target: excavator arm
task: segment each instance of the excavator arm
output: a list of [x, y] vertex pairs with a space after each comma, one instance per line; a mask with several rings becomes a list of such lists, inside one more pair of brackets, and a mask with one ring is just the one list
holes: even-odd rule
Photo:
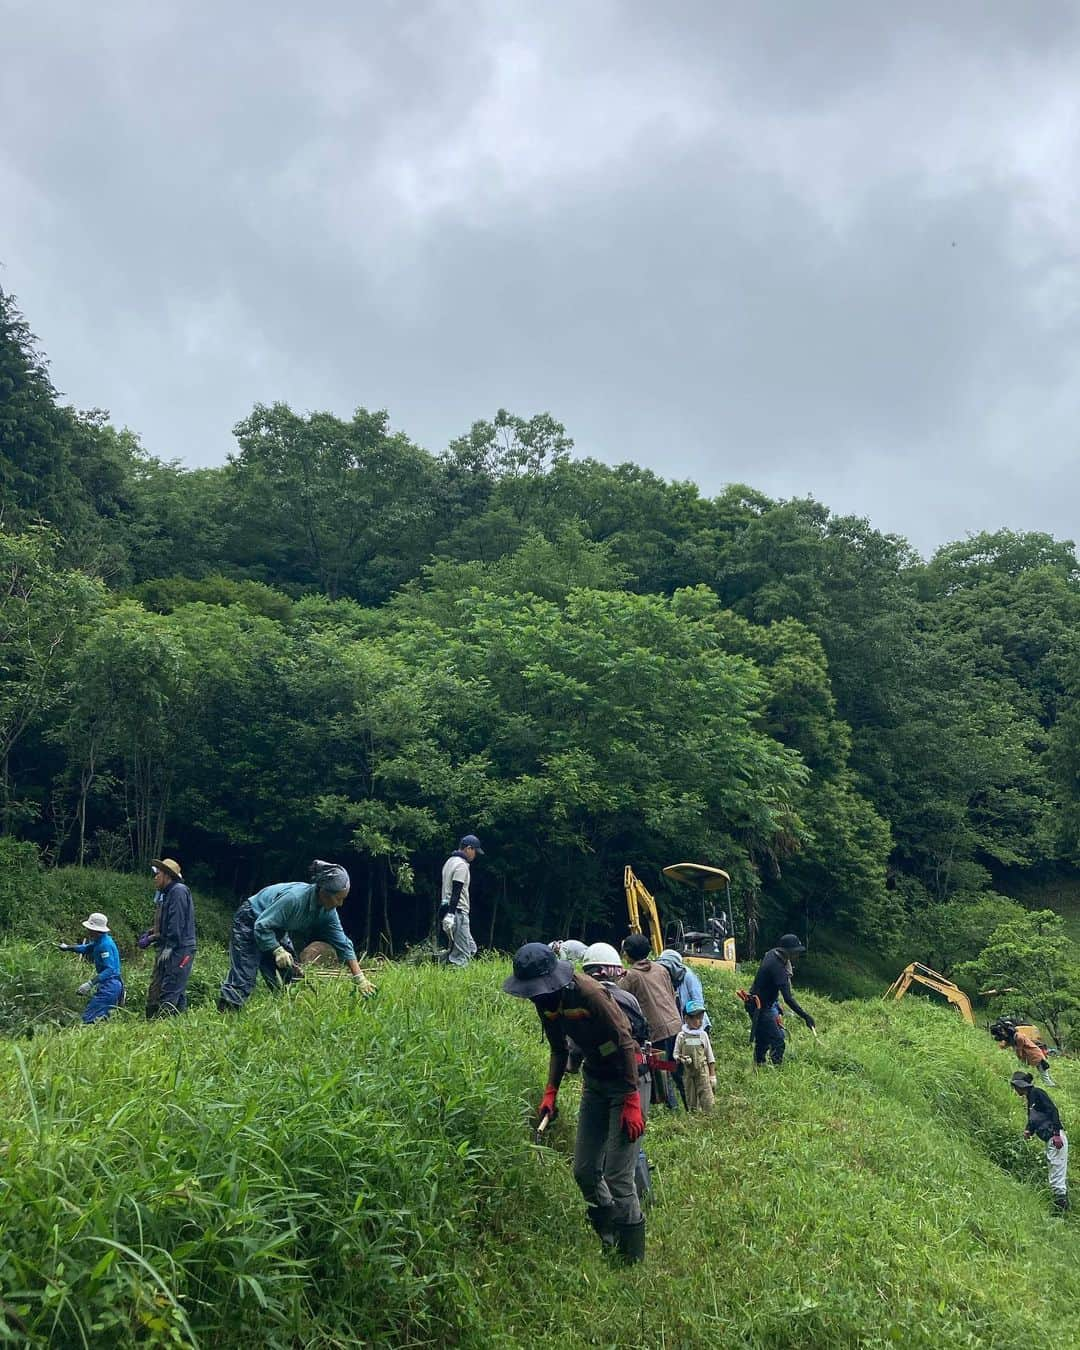
[[659, 954], [664, 948], [664, 941], [657, 906], [654, 898], [634, 872], [631, 866], [627, 865], [624, 871], [624, 885], [628, 914], [630, 931], [634, 933], [644, 933], [641, 920], [643, 912], [648, 925], [648, 934], [654, 956]]
[[914, 981], [940, 993], [955, 1006], [962, 1017], [970, 1025], [976, 1025], [969, 997], [960, 988], [941, 974], [918, 962], [914, 962], [908, 965], [886, 992], [885, 998], [891, 997], [898, 1000], [907, 992]]

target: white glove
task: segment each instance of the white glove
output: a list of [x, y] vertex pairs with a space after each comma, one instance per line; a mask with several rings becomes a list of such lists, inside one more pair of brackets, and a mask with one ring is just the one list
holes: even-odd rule
[[362, 972], [352, 977], [354, 991], [361, 997], [368, 998], [376, 994], [376, 988]]
[[292, 954], [282, 946], [278, 945], [273, 952], [273, 956], [276, 967], [280, 970], [285, 970], [292, 969], [294, 965], [294, 960]]
[[448, 938], [453, 936], [455, 925], [455, 916], [453, 912], [448, 911], [442, 921], [442, 927]]
[[81, 995], [87, 995], [91, 993], [93, 988], [93, 984], [92, 981], [87, 981], [79, 985], [77, 992]]

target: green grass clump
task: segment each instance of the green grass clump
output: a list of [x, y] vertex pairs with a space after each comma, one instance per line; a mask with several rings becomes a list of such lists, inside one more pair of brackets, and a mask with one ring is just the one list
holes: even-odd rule
[[[281, 999], [259, 991], [238, 1017], [223, 1019], [208, 1002], [180, 1020], [146, 1025], [133, 1015], [0, 1047], [0, 1334], [19, 1344], [261, 1346], [551, 1346], [941, 1347], [1071, 1343], [1080, 1282], [1078, 1220], [1051, 1215], [1040, 1149], [1022, 1142], [1023, 1108], [1006, 1084], [1014, 1062], [946, 1009], [806, 997], [822, 1032], [816, 1041], [797, 1023], [783, 1070], [753, 1072], [733, 977], [705, 975], [719, 1065], [718, 1106], [710, 1117], [655, 1116], [645, 1137], [656, 1180], [646, 1265], [626, 1271], [602, 1260], [569, 1171], [578, 1083], [567, 1079], [548, 1147], [533, 1146], [529, 1124], [543, 1086], [547, 1055], [532, 1008], [499, 992], [507, 962], [485, 959], [463, 972], [427, 967], [387, 967], [376, 1000], [355, 1002], [346, 981], [313, 978]], [[1069, 1125], [1074, 1097], [1072, 1062], [1060, 1062], [1057, 1098]]]

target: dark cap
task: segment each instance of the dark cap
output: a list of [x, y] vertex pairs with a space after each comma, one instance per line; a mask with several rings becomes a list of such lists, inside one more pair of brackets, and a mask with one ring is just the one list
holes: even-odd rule
[[509, 994], [523, 998], [531, 998], [557, 992], [567, 986], [574, 979], [574, 968], [570, 962], [559, 960], [546, 944], [534, 942], [520, 946], [513, 959], [513, 974], [504, 981], [503, 990]]
[[1033, 1086], [1033, 1079], [1031, 1074], [1018, 1071], [1013, 1073], [1010, 1079], [1010, 1084], [1013, 1088], [1024, 1091]]
[[777, 944], [780, 949], [794, 953], [804, 953], [806, 949], [797, 936], [789, 933], [781, 936]]
[[477, 836], [473, 834], [467, 834], [459, 840], [459, 848], [472, 847], [478, 855], [483, 855], [484, 851]]

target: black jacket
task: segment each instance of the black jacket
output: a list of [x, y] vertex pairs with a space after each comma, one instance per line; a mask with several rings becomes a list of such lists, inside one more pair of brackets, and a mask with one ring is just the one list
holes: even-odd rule
[[1029, 1132], [1044, 1141], [1049, 1141], [1053, 1135], [1061, 1131], [1062, 1123], [1056, 1106], [1048, 1094], [1040, 1088], [1033, 1087], [1027, 1091], [1027, 1107], [1028, 1111], [1027, 1128]]
[[761, 963], [749, 993], [759, 997], [761, 1009], [766, 1010], [782, 995], [787, 1005], [806, 1021], [809, 1017], [792, 995], [788, 963], [778, 948], [774, 948], [767, 953]]

